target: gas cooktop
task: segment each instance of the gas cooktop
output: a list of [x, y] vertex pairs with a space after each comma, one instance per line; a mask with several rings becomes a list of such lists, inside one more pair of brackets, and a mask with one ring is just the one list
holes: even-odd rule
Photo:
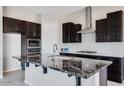
[[77, 53], [97, 53], [97, 51], [77, 51]]

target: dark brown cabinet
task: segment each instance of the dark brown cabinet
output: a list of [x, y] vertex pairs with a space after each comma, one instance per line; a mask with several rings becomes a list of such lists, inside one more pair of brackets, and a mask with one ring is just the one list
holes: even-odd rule
[[27, 29], [26, 27], [27, 31], [26, 29], [27, 35], [26, 33], [27, 37], [28, 38], [32, 38], [36, 37], [36, 27], [35, 23], [27, 22], [26, 25]]
[[34, 38], [41, 39], [41, 24], [36, 24], [36, 37]]
[[12, 33], [10, 32], [16, 33], [20, 33], [25, 34], [26, 30], [26, 22], [21, 20], [13, 19], [14, 18], [3, 17], [3, 32], [6, 33]]
[[108, 13], [107, 15], [107, 19], [104, 19], [96, 20], [96, 42], [121, 42], [123, 39], [123, 12], [122, 11], [118, 11], [116, 12]]
[[106, 41], [107, 42], [108, 41], [108, 37], [107, 24], [107, 19], [103, 19], [99, 20], [96, 20], [96, 42], [105, 42]]
[[81, 42], [81, 34], [76, 33], [81, 30], [81, 25], [79, 24], [75, 24], [71, 22], [66, 23], [62, 24], [62, 32], [63, 36], [62, 34], [63, 38], [62, 36], [63, 40], [63, 43], [76, 43]]
[[14, 26], [15, 22], [13, 21], [16, 21], [7, 17], [3, 17], [3, 32], [6, 33], [13, 32], [14, 30]]
[[111, 64], [108, 68], [108, 80], [117, 81], [115, 82], [120, 82], [120, 84], [123, 80], [123, 75], [124, 77], [123, 73], [124, 73], [121, 66], [124, 64], [120, 61], [122, 60], [118, 58], [114, 58], [112, 62], [113, 62], [112, 65]]
[[27, 31], [26, 29], [27, 35], [26, 33], [27, 37], [28, 38], [33, 38], [40, 39], [41, 34], [40, 36], [41, 32], [41, 25], [36, 23], [28, 22], [26, 24], [27, 29], [26, 27]]
[[108, 13], [107, 16], [108, 30], [109, 37], [109, 41], [116, 41], [117, 42], [122, 41], [122, 37], [123, 33], [122, 35], [123, 29], [123, 24], [122, 26], [123, 22], [123, 12], [121, 11], [116, 11], [118, 12]]
[[74, 36], [73, 34], [74, 37], [73, 42], [78, 42], [76, 43], [81, 42], [82, 38], [81, 39], [81, 34], [76, 32], [80, 31], [82, 29], [81, 26], [81, 24], [75, 24], [74, 29], [74, 34], [73, 32]]
[[22, 34], [25, 35], [26, 35], [26, 22], [21, 20], [17, 20], [15, 27], [16, 26], [17, 27], [17, 31]]
[[6, 33], [20, 33], [24, 35], [26, 35], [27, 38], [32, 38], [30, 39], [34, 38], [39, 39], [41, 38], [41, 24], [30, 22], [17, 19], [7, 17], [3, 17], [3, 32]]
[[74, 28], [74, 24], [70, 22], [69, 23], [65, 23], [62, 25], [63, 33], [63, 43], [67, 43], [71, 42], [71, 30], [73, 33]]

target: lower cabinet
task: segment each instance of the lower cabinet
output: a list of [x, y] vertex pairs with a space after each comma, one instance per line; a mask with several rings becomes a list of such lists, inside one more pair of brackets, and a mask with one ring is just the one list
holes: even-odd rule
[[123, 75], [124, 71], [123, 70], [123, 61], [122, 63], [121, 59], [114, 59], [112, 65], [111, 64], [108, 68], [108, 80], [117, 81], [115, 82], [120, 82], [120, 84], [123, 80], [124, 73]]
[[96, 57], [96, 59], [100, 59], [101, 58], [101, 60], [105, 60], [112, 61], [112, 63], [108, 68], [107, 70], [108, 74], [108, 80], [109, 80], [121, 83], [123, 81], [124, 77], [124, 65], [123, 61], [124, 63], [123, 58], [110, 57]]

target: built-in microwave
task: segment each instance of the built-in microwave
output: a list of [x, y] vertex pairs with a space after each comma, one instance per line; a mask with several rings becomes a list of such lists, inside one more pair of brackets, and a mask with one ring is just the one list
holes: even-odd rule
[[27, 48], [40, 48], [40, 41], [42, 40], [38, 39], [27, 39]]

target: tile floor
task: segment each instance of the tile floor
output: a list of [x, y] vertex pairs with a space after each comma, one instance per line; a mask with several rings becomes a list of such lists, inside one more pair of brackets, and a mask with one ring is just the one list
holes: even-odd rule
[[111, 81], [107, 81], [107, 85], [110, 86], [124, 86], [124, 81], [121, 83], [123, 84]]
[[[0, 86], [28, 86], [28, 85], [24, 83], [24, 71], [22, 70], [17, 70], [19, 71], [14, 71], [6, 73], [4, 73], [4, 79], [1, 79], [0, 82]], [[124, 86], [124, 81], [122, 84], [110, 81], [107, 81], [108, 84], [106, 85], [111, 86]]]
[[23, 70], [19, 70], [17, 71], [8, 72], [6, 73], [5, 71], [4, 76], [4, 78], [0, 80], [0, 86], [26, 86], [28, 85], [24, 83], [24, 71]]

